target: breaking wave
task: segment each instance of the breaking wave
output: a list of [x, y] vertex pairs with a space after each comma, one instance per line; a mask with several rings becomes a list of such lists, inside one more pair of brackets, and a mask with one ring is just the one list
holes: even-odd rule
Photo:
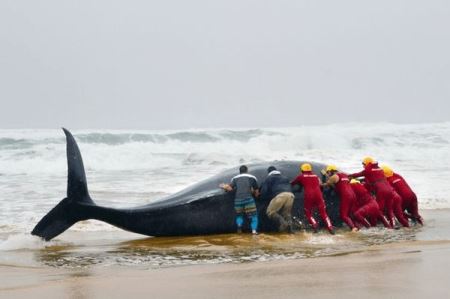
[[[427, 124], [344, 124], [290, 128], [252, 129], [221, 129], [166, 131], [145, 131], [93, 130], [73, 131], [82, 152], [92, 195], [99, 203], [117, 206], [128, 206], [145, 203], [174, 192], [223, 170], [240, 164], [269, 160], [308, 160], [336, 164], [345, 171], [359, 170], [361, 157], [371, 154], [381, 162], [389, 164], [406, 178], [418, 194], [421, 208], [450, 208], [450, 187], [447, 182], [450, 172], [450, 163], [447, 156], [450, 151], [450, 122]], [[0, 232], [13, 228], [19, 231], [27, 230], [64, 196], [66, 185], [66, 159], [64, 134], [59, 130], [0, 130], [0, 189], [3, 195], [0, 205]]]

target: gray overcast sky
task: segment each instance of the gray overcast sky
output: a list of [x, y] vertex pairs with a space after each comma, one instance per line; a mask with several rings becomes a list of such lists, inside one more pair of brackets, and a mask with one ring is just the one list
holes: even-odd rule
[[200, 1], [191, 0], [157, 1], [82, 1], [42, 1], [0, 0], [0, 128], [127, 128], [161, 129], [209, 127], [263, 127], [359, 121], [425, 122], [450, 120], [450, 1], [394, 1], [283, 1], [242, 0]]

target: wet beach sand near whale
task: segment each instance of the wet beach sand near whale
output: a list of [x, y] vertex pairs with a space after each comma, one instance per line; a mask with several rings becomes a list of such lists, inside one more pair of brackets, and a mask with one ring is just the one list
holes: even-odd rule
[[[386, 296], [411, 298], [442, 293], [447, 270], [450, 233], [449, 186], [446, 181], [450, 170], [445, 161], [450, 145], [450, 124], [442, 123], [415, 125], [361, 125], [357, 130], [351, 125], [340, 125], [279, 129], [236, 130], [144, 131], [74, 131], [84, 158], [91, 195], [100, 205], [116, 207], [132, 207], [154, 201], [219, 172], [243, 163], [298, 158], [326, 163], [332, 161], [345, 171], [360, 170], [360, 160], [370, 148], [371, 154], [399, 171], [411, 184], [419, 196], [419, 203], [426, 226], [414, 226], [410, 229], [386, 230], [380, 227], [353, 233], [341, 227], [334, 237], [323, 231], [317, 234], [302, 231], [295, 234], [221, 235], [169, 238], [150, 238], [120, 230], [102, 222], [89, 220], [80, 222], [50, 242], [45, 242], [29, 234], [36, 223], [65, 195], [67, 179], [64, 136], [59, 130], [1, 130], [0, 135], [0, 187], [3, 195], [0, 206], [0, 298], [42, 297], [51, 298], [122, 298], [128, 294], [172, 298], [215, 298], [246, 297], [271, 298], [282, 294], [284, 298], [312, 297], [333, 297], [338, 292], [356, 297]], [[334, 138], [335, 150], [330, 152], [324, 139]], [[345, 138], [332, 137], [339, 130]], [[222, 151], [225, 145], [231, 150], [226, 153]]]
[[135, 239], [136, 235], [121, 235], [121, 241], [100, 234], [88, 234], [88, 238], [73, 233], [50, 245], [38, 248], [8, 252], [9, 260], [2, 259], [0, 265], [0, 298], [105, 298], [122, 298], [128, 295], [143, 296], [148, 295], [157, 298], [261, 298], [335, 298], [336, 294], [353, 298], [378, 298], [382, 296], [393, 298], [420, 298], [430, 295], [442, 298], [447, 295], [448, 270], [450, 266], [450, 210], [424, 210], [427, 226], [389, 231], [374, 229], [354, 234], [341, 230], [334, 237], [324, 233], [314, 234], [302, 232], [293, 235], [281, 234], [252, 236], [248, 235], [222, 235], [202, 237], [152, 238]]
[[1, 289], [0, 298], [122, 298], [129, 296], [163, 298], [301, 298], [336, 298], [336, 293], [349, 298], [422, 298], [427, 295], [445, 299], [448, 294], [448, 274], [450, 246], [447, 242], [429, 242], [427, 243], [403, 243], [399, 246], [377, 246], [368, 251], [351, 253], [347, 255], [303, 260], [270, 262], [255, 264], [231, 265], [207, 265], [176, 268], [167, 268], [151, 271], [128, 269], [99, 269], [71, 271], [59, 269], [31, 269], [0, 267], [1, 276], [6, 286]]

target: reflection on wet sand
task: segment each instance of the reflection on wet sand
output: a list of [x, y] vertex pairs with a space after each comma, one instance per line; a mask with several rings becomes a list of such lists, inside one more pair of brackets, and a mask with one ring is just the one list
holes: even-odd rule
[[368, 246], [398, 241], [415, 240], [415, 235], [419, 228], [396, 230], [386, 230], [382, 228], [376, 228], [357, 233], [352, 233], [342, 229], [334, 236], [323, 233], [313, 234], [309, 232], [302, 232], [294, 234], [262, 234], [255, 236], [247, 234], [234, 234], [186, 237], [169, 237], [147, 238], [115, 242], [100, 240], [77, 246], [72, 244], [51, 246], [41, 250], [35, 251], [35, 259], [43, 264], [54, 267], [83, 268], [97, 265], [104, 266], [135, 266], [147, 268], [155, 268], [184, 265], [227, 263], [243, 263], [253, 261], [261, 261], [295, 259], [323, 256], [338, 255], [361, 250]]

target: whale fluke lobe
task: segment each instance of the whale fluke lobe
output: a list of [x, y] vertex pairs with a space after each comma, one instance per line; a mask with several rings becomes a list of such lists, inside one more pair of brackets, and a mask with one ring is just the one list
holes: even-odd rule
[[67, 198], [64, 198], [60, 203], [51, 210], [48, 214], [44, 216], [34, 228], [30, 234], [38, 236], [48, 241], [60, 234], [66, 230], [74, 224], [80, 220], [76, 214], [73, 210], [74, 202]]
[[91, 206], [95, 205], [89, 195], [87, 185], [86, 177], [82, 159], [78, 146], [73, 136], [67, 129], [63, 128], [66, 137], [67, 145], [66, 149], [67, 155], [68, 172], [67, 193], [67, 198], [65, 198], [46, 215], [41, 220], [35, 227], [31, 234], [38, 236], [46, 240], [49, 240], [60, 234], [77, 222], [81, 220], [87, 219], [86, 214], [86, 206]]

